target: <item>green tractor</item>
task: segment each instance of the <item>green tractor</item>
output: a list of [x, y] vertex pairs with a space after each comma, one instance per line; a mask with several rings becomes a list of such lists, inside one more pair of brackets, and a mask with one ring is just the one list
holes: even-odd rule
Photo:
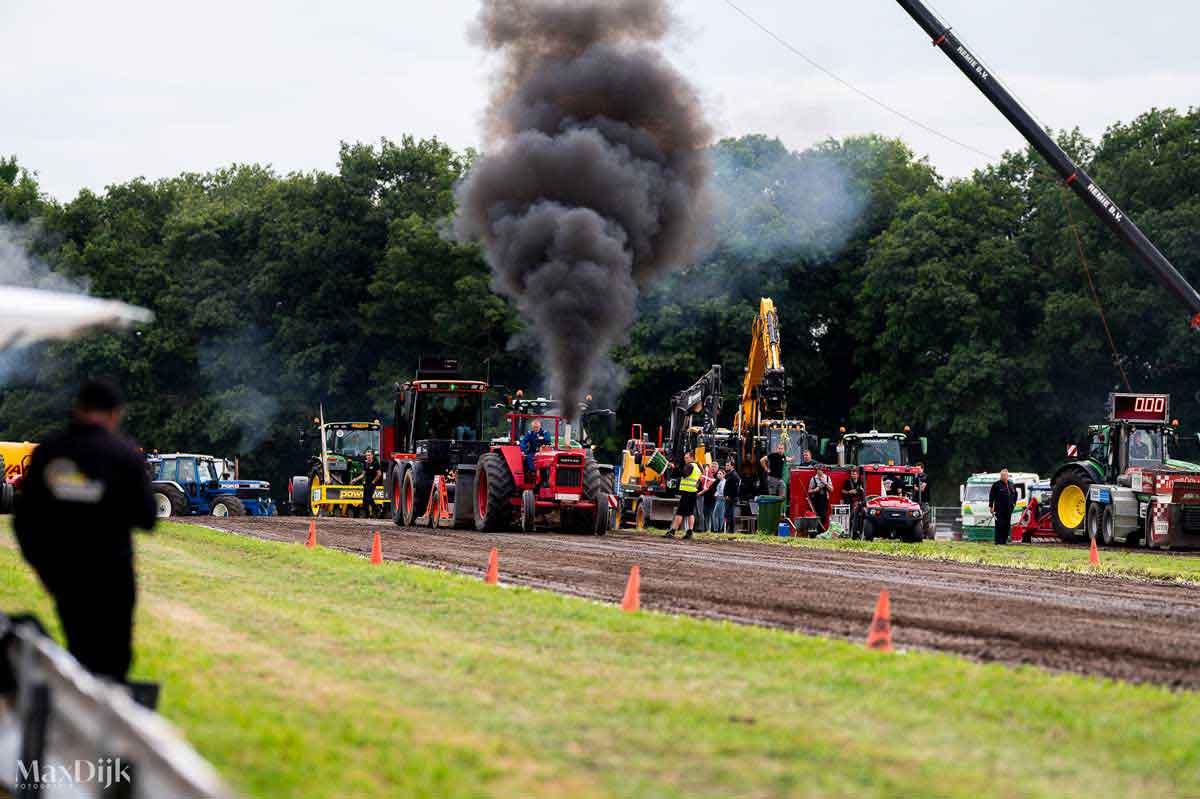
[[1172, 459], [1169, 450], [1178, 444], [1178, 422], [1170, 419], [1169, 396], [1160, 394], [1116, 394], [1110, 395], [1108, 423], [1089, 426], [1087, 442], [1082, 446], [1071, 444], [1068, 448], [1068, 457], [1077, 458], [1059, 467], [1052, 477], [1052, 517], [1055, 533], [1065, 542], [1094, 539], [1097, 544], [1138, 543], [1147, 548], [1200, 547], [1200, 465]]

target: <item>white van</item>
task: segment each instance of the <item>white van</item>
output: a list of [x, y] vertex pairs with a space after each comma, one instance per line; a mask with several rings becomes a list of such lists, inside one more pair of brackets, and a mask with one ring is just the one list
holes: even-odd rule
[[[960, 486], [960, 497], [962, 518], [963, 540], [974, 541], [992, 541], [994, 537], [994, 519], [989, 510], [989, 498], [991, 486], [999, 479], [999, 473], [980, 473], [969, 476], [965, 484]], [[1010, 472], [1009, 478], [1017, 492], [1017, 500], [1010, 522], [1016, 523], [1027, 506], [1034, 484], [1040, 480], [1038, 474], [1030, 473]]]

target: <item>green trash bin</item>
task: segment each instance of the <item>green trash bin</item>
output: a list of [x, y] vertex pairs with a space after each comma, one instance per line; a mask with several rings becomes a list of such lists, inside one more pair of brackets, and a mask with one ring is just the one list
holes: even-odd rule
[[783, 508], [783, 497], [767, 495], [756, 496], [756, 501], [758, 509], [757, 524], [757, 532], [776, 536]]

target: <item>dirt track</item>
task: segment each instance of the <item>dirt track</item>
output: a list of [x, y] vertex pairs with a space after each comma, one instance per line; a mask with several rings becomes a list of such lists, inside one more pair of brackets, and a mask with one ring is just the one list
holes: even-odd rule
[[[372, 530], [381, 530], [384, 558], [472, 574], [482, 575], [491, 546], [499, 547], [501, 581], [619, 602], [631, 564], [640, 564], [644, 608], [781, 627], [858, 640], [864, 637], [880, 587], [891, 592], [895, 644], [951, 651], [979, 659], [1031, 664], [1128, 680], [1200, 688], [1200, 587], [963, 564], [858, 553], [729, 541], [681, 542], [632, 533], [610, 533], [607, 537], [507, 534], [402, 529], [385, 522], [318, 519], [319, 544], [365, 554], [370, 551]], [[308, 519], [285, 518], [204, 520], [204, 525], [269, 540], [304, 542]]]

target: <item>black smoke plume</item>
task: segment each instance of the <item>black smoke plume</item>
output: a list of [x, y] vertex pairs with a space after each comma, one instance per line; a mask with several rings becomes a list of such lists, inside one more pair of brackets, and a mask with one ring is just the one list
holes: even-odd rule
[[706, 248], [711, 209], [705, 149], [712, 138], [697, 93], [655, 48], [673, 25], [667, 0], [486, 0], [471, 33], [477, 44], [501, 54], [502, 62], [486, 117], [487, 148], [458, 190], [458, 238], [481, 242], [494, 275], [493, 288], [510, 298], [536, 329], [549, 362], [553, 388], [567, 414], [572, 415], [603, 355], [624, 336], [634, 318], [639, 288], [669, 269], [687, 265]]

